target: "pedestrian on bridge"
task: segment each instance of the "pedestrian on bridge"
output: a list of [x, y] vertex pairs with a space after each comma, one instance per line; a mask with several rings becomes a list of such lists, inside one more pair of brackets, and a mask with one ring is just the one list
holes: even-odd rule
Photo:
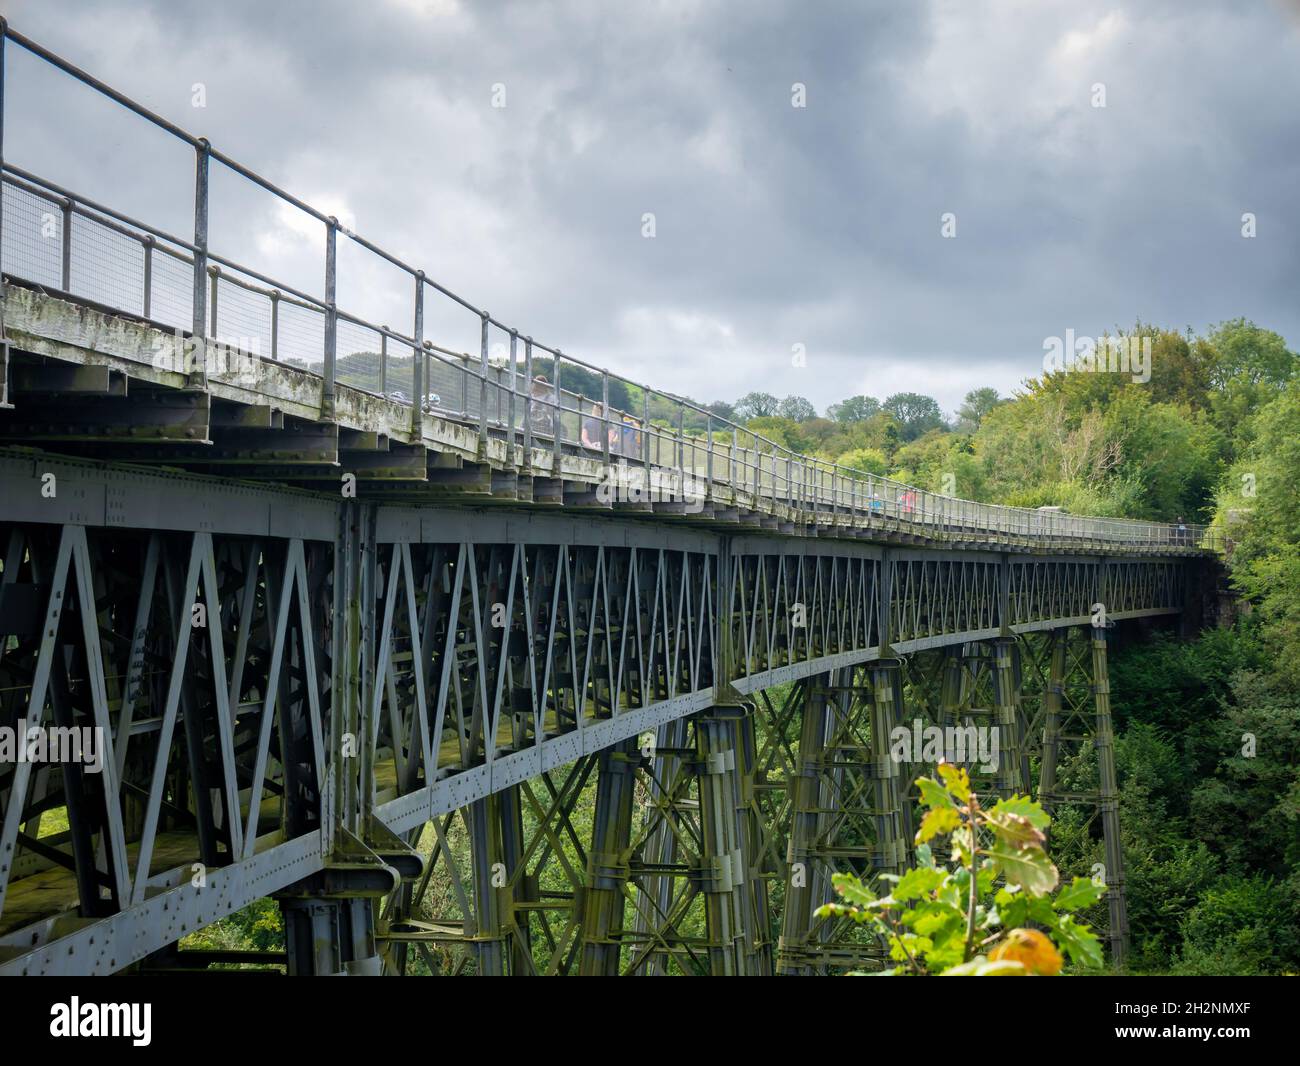
[[533, 378], [530, 393], [530, 421], [534, 435], [553, 436], [555, 428], [555, 417], [551, 408], [552, 400], [552, 389], [546, 377], [539, 375]]

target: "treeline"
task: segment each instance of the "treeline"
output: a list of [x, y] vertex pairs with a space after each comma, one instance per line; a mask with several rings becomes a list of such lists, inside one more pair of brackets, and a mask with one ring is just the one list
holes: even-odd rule
[[803, 397], [750, 392], [733, 403], [715, 403], [709, 408], [787, 447], [871, 472], [886, 474], [931, 490], [984, 501], [1031, 507], [1056, 504], [1078, 514], [1208, 522], [1215, 514], [1226, 475], [1253, 441], [1252, 417], [1294, 376], [1296, 357], [1279, 335], [1244, 320], [1233, 320], [1198, 335], [1140, 325], [1116, 338], [1149, 351], [1148, 373], [1060, 370], [1029, 379], [1008, 399], [988, 387], [972, 390], [950, 418], [932, 397], [904, 391], [879, 400], [866, 394], [847, 397], [821, 414]]

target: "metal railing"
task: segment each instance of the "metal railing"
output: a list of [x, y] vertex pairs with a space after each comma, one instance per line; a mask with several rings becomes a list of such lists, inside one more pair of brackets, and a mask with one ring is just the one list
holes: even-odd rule
[[[481, 444], [501, 437], [522, 448], [526, 466], [539, 448], [554, 453], [550, 471], [558, 472], [562, 456], [586, 456], [610, 468], [625, 463], [668, 476], [669, 492], [686, 493], [689, 485], [721, 506], [766, 504], [779, 522], [831, 521], [855, 528], [903, 530], [948, 540], [1018, 541], [1040, 545], [1215, 548], [1215, 532], [1204, 527], [1093, 517], [982, 503], [948, 496], [794, 451], [685, 399], [657, 391], [533, 340], [235, 160], [0, 22], [0, 168], [0, 265], [9, 276], [172, 329], [187, 340], [183, 370], [195, 386], [239, 372], [240, 357], [293, 364], [320, 376], [320, 417], [333, 418], [338, 384], [373, 392], [411, 409], [411, 432], [420, 435], [430, 412], [475, 427]], [[182, 141], [195, 151], [193, 238], [174, 235], [3, 161], [4, 46], [9, 41]], [[216, 163], [323, 226], [324, 246], [321, 296], [290, 286], [215, 251], [209, 227], [209, 175]], [[362, 318], [337, 306], [339, 237], [407, 277], [413, 310], [409, 334]], [[459, 353], [425, 338], [426, 297], [447, 301], [478, 319], [479, 351]]]

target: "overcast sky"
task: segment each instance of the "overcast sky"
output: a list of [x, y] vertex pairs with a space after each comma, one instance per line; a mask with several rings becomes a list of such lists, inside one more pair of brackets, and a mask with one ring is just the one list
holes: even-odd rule
[[[950, 412], [969, 389], [989, 384], [1006, 393], [1041, 368], [1045, 338], [1152, 322], [1183, 330], [1243, 314], [1300, 344], [1300, 11], [1294, 3], [1123, 2], [661, 3], [476, 3], [436, 0], [321, 3], [9, 0], [11, 25], [327, 211], [523, 332], [639, 380], [705, 400], [734, 399], [752, 389], [807, 396], [820, 408], [851, 393], [929, 392]], [[11, 162], [184, 234], [194, 188], [188, 151], [59, 81], [10, 46], [4, 155]], [[212, 248], [319, 292], [319, 227], [215, 175]], [[405, 327], [412, 298], [404, 281], [342, 251], [340, 305]], [[470, 316], [433, 308], [429, 335], [457, 350], [478, 344]], [[1257, 237], [1242, 238], [1244, 213], [1255, 214]], [[947, 213], [955, 216], [956, 237], [941, 234]]]

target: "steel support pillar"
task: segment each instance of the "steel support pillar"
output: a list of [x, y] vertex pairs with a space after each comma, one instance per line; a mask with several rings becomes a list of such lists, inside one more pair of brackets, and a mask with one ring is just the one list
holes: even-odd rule
[[1106, 881], [1108, 886], [1109, 938], [1112, 961], [1120, 967], [1125, 962], [1128, 934], [1122, 842], [1119, 820], [1117, 779], [1114, 755], [1114, 740], [1110, 710], [1107, 647], [1109, 633], [1106, 628], [1094, 627], [1091, 632], [1093, 693], [1095, 720], [1094, 744], [1097, 752], [1099, 776], [1099, 793], [1098, 806], [1102, 822], [1106, 863]]
[[625, 890], [630, 877], [629, 862], [637, 763], [637, 738], [632, 737], [600, 752], [591, 845], [588, 855], [587, 871], [580, 910], [583, 945], [579, 971], [582, 976], [618, 976], [624, 928]]
[[940, 685], [939, 714], [939, 726], [945, 729], [955, 726], [961, 713], [966, 705], [965, 700], [967, 693], [966, 677], [963, 660], [965, 645], [950, 645], [943, 649], [942, 675]]
[[1061, 716], [1067, 665], [1068, 629], [1055, 629], [1048, 634], [1048, 669], [1043, 691], [1044, 712], [1038, 795], [1041, 803], [1050, 812], [1053, 808], [1053, 794], [1056, 788], [1061, 726]]
[[901, 873], [906, 859], [907, 843], [903, 838], [901, 803], [898, 785], [899, 766], [892, 757], [890, 747], [890, 732], [899, 719], [901, 686], [900, 662], [895, 658], [876, 662], [871, 667], [874, 696], [870, 720], [870, 758], [874, 791], [875, 854], [874, 865], [877, 872]]
[[[683, 771], [680, 752], [685, 742], [687, 720], [678, 719], [658, 727], [648, 786], [651, 804], [645, 815], [650, 825], [643, 848], [643, 860], [652, 867], [666, 870], [675, 863], [677, 855], [677, 840], [664, 807], [671, 804], [679, 776]], [[663, 875], [644, 878], [637, 890], [639, 899], [634, 926], [638, 941], [648, 938], [655, 923], [653, 919], [669, 914], [673, 897], [673, 877]], [[634, 972], [648, 976], [662, 976], [668, 973], [669, 954], [660, 950], [650, 951], [643, 965]]]
[[509, 876], [499, 815], [500, 799], [497, 793], [469, 804], [467, 822], [470, 840], [475, 920], [474, 939], [477, 973], [481, 976], [504, 976], [506, 972], [505, 921], [502, 889], [508, 890]]
[[738, 721], [747, 711], [738, 705], [719, 705], [699, 713], [696, 722], [697, 757], [699, 761], [698, 784], [702, 841], [701, 859], [707, 923], [709, 971], [713, 976], [729, 976], [745, 974], [747, 929], [743, 928], [747, 910], [743, 897], [747, 867], [742, 850], [738, 746]]
[[1014, 636], [1002, 636], [992, 642], [993, 664], [994, 720], [999, 746], [999, 755], [995, 778], [995, 788], [1002, 799], [1027, 790], [1027, 775], [1022, 764], [1023, 754], [1022, 727], [1019, 693], [1019, 674], [1016, 661], [1018, 650]]
[[361, 975], [377, 976], [381, 968], [375, 942], [373, 904], [369, 898], [285, 897], [279, 899], [285, 929], [287, 968], [289, 976]]
[[803, 708], [797, 767], [793, 772], [791, 786], [793, 807], [787, 857], [787, 875], [782, 932], [778, 950], [778, 973], [785, 975], [811, 975], [815, 970], [806, 954], [816, 908], [828, 900], [822, 895], [825, 884], [816, 855], [824, 828], [826, 800], [822, 775], [826, 741], [830, 724], [830, 693], [826, 686], [833, 684], [833, 674], [818, 676], [801, 683], [809, 687]]

